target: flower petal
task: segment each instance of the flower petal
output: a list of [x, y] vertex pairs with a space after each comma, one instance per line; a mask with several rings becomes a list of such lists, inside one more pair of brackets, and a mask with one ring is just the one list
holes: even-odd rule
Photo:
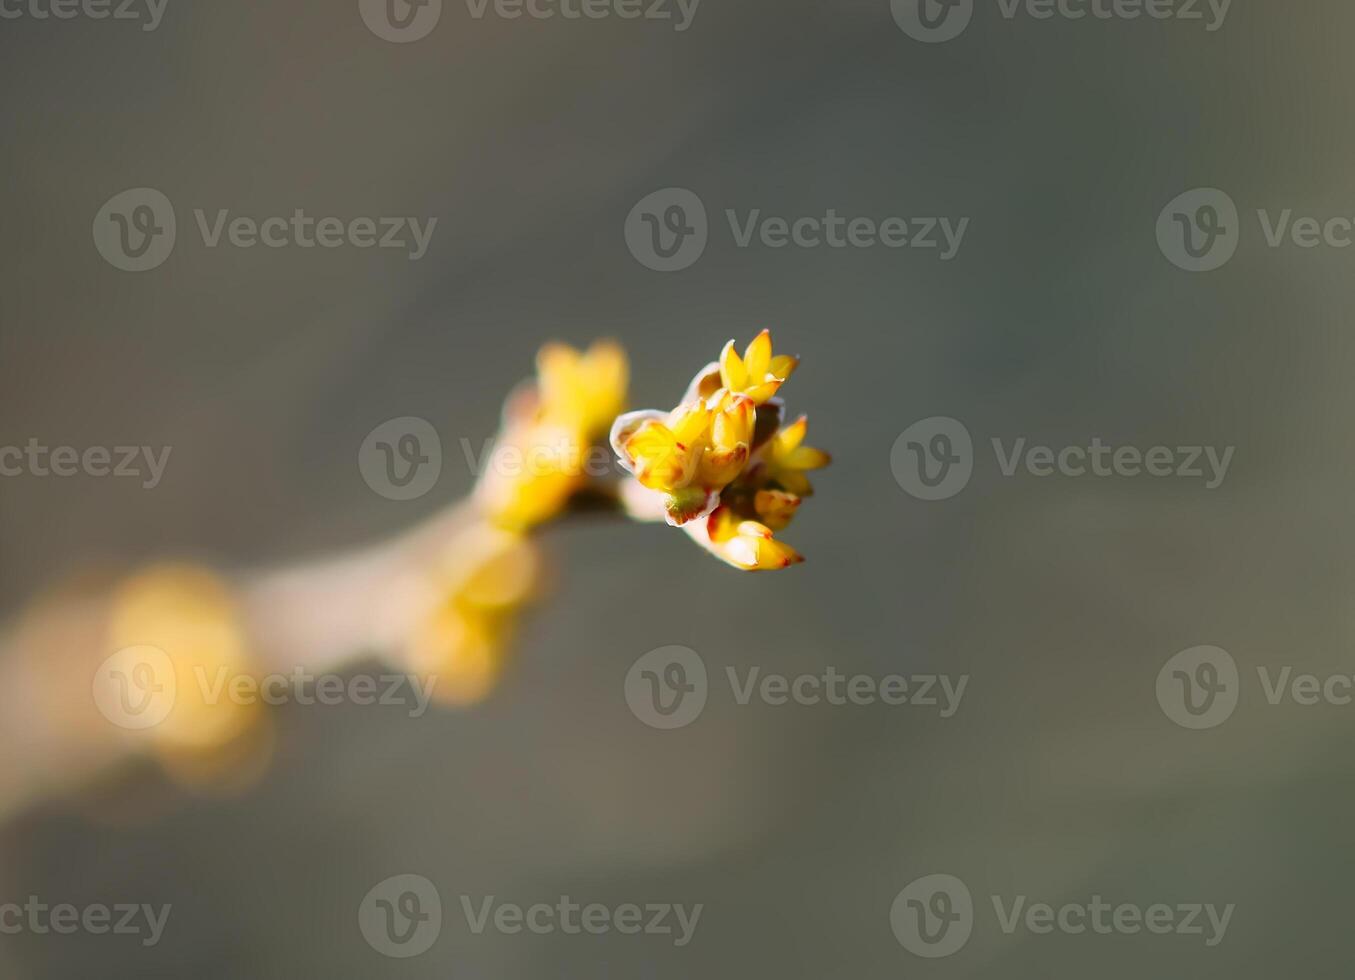
[[752, 399], [744, 396], [730, 396], [723, 401], [719, 411], [715, 413], [712, 426], [712, 443], [717, 449], [728, 450], [740, 445], [747, 446], [751, 441], [756, 414], [756, 407]]
[[625, 442], [623, 449], [632, 462], [638, 480], [651, 489], [668, 490], [678, 483], [682, 470], [682, 457], [675, 434], [662, 423], [653, 420], [644, 422]]
[[768, 538], [760, 541], [758, 545], [758, 570], [767, 570], [783, 568], [804, 562], [804, 557], [793, 548], [783, 542]]
[[591, 435], [604, 430], [610, 425], [613, 418], [625, 408], [629, 379], [629, 363], [623, 348], [613, 341], [601, 340], [593, 343], [582, 359], [579, 370], [580, 381], [582, 389], [581, 396], [585, 404], [585, 425]]
[[744, 363], [735, 350], [734, 341], [730, 339], [722, 350], [720, 361], [721, 380], [724, 387], [732, 391], [743, 391], [748, 385], [748, 376]]
[[750, 380], [755, 382], [763, 380], [766, 376], [769, 370], [772, 358], [772, 343], [769, 330], [763, 329], [747, 347], [744, 357], [744, 367]]
[[584, 394], [581, 378], [581, 354], [570, 346], [560, 343], [547, 343], [539, 351], [537, 357], [537, 382], [542, 410], [550, 414], [562, 414], [575, 407]]
[[719, 390], [722, 380], [720, 363], [712, 362], [698, 372], [689, 385], [682, 399], [682, 404], [705, 400]]
[[783, 460], [783, 465], [798, 470], [815, 470], [831, 464], [831, 456], [825, 451], [810, 447], [801, 446], [790, 452]]
[[740, 444], [729, 450], [718, 449], [708, 450], [703, 456], [699, 472], [699, 482], [704, 486], [714, 489], [722, 489], [739, 476], [749, 457], [749, 450], [747, 444]]
[[704, 439], [710, 426], [712, 411], [701, 404], [697, 403], [679, 410], [671, 419], [672, 430], [680, 447], [689, 450], [696, 448]]
[[791, 521], [795, 515], [801, 502], [801, 498], [794, 494], [779, 490], [758, 490], [754, 500], [754, 508], [762, 522], [775, 531], [784, 529]]
[[764, 383], [751, 386], [747, 388], [745, 393], [755, 404], [762, 404], [774, 396], [782, 384], [781, 380], [773, 380]]
[[662, 424], [667, 418], [666, 413], [653, 410], [641, 410], [624, 414], [616, 418], [612, 425], [609, 437], [610, 445], [621, 463], [628, 470], [633, 471], [631, 459], [625, 449], [625, 444], [646, 421], [654, 421]]
[[772, 358], [769, 367], [769, 373], [774, 378], [784, 381], [790, 377], [798, 366], [799, 358], [791, 355], [779, 355]]
[[779, 456], [786, 456], [800, 446], [807, 432], [807, 417], [802, 415], [793, 423], [785, 427], [777, 435], [775, 446], [775, 450]]

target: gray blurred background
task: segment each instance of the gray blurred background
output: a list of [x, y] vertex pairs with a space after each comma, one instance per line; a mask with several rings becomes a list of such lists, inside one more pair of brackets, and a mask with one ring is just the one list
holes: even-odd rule
[[[284, 709], [277, 760], [263, 782], [239, 799], [183, 799], [149, 819], [95, 819], [88, 804], [43, 803], [0, 833], [0, 901], [173, 903], [159, 947], [116, 936], [0, 936], [4, 978], [739, 977], [1349, 976], [1351, 707], [1266, 703], [1255, 668], [1351, 673], [1349, 486], [1351, 252], [1266, 246], [1255, 210], [1355, 216], [1349, 56], [1355, 9], [1343, 0], [1237, 1], [1217, 32], [1196, 21], [1007, 18], [983, 0], [962, 37], [921, 44], [896, 27], [887, 0], [703, 0], [688, 30], [643, 20], [478, 19], [450, 0], [434, 33], [414, 44], [389, 44], [366, 29], [353, 0], [171, 0], [156, 31], [116, 20], [0, 20], [4, 181], [0, 250], [0, 444], [172, 445], [164, 482], [16, 477], [0, 481], [0, 606], [6, 614], [74, 569], [179, 554], [232, 567], [286, 560], [394, 534], [467, 492], [472, 480], [458, 440], [481, 444], [542, 341], [617, 336], [632, 354], [634, 403], [666, 407], [726, 339], [766, 327], [804, 362], [785, 394], [835, 460], [787, 536], [810, 560], [775, 576], [736, 575], [663, 527], [589, 523], [547, 533], [556, 591], [528, 617], [508, 678], [485, 705], [410, 719], [401, 708]], [[439, 218], [428, 255], [413, 263], [400, 251], [204, 248], [190, 211]], [[1002, 477], [988, 440], [1083, 446], [1095, 435], [1112, 444], [1236, 446], [1227, 481], [1211, 492], [1193, 480]], [[469, 933], [460, 894], [507, 900], [704, 903], [694, 941], [679, 949], [662, 937]], [[735, 247], [724, 209], [783, 215], [969, 216], [964, 246], [952, 261], [918, 250]], [[723, 667], [971, 676], [961, 708], [736, 705]], [[1236, 904], [1224, 942], [1189, 936], [1001, 933], [989, 895], [1045, 901]], [[703, 717], [679, 732], [647, 729], [628, 711], [621, 684], [637, 656], [669, 643], [696, 649], [716, 681]], [[1153, 229], [1166, 202], [1197, 186], [1225, 188], [1242, 210], [1243, 236], [1233, 261], [1209, 275], [1181, 272], [1159, 252]], [[448, 454], [437, 492], [405, 504], [381, 498], [362, 481], [356, 451], [373, 426], [398, 415], [430, 419]], [[699, 263], [673, 275], [649, 271], [627, 252], [622, 225], [637, 200], [670, 185], [693, 189], [711, 212], [711, 242]], [[386, 960], [363, 941], [356, 909], [374, 883], [409, 872], [437, 883], [448, 917], [437, 945], [416, 960]], [[90, 240], [93, 215], [118, 191], [156, 187], [178, 208], [178, 247], [161, 268], [134, 276], [105, 263]], [[890, 470], [890, 447], [909, 424], [935, 414], [963, 420], [979, 448], [972, 483], [953, 499], [928, 504], [905, 493]], [[1160, 666], [1197, 643], [1226, 647], [1243, 671], [1241, 704], [1222, 727], [1189, 732], [1167, 719], [1153, 694]], [[934, 872], [959, 876], [974, 894], [978, 917], [968, 946], [945, 960], [915, 958], [890, 931], [890, 904], [909, 881]]]

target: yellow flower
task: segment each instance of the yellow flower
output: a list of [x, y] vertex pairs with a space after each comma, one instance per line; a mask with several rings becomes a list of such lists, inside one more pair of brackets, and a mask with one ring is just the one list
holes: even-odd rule
[[758, 482], [768, 482], [791, 494], [801, 497], [811, 496], [814, 490], [804, 472], [826, 467], [831, 461], [830, 455], [824, 451], [802, 445], [807, 431], [807, 417], [801, 416], [797, 421], [781, 430], [769, 440], [762, 452], [755, 476]]
[[757, 521], [740, 519], [729, 506], [720, 506], [704, 521], [689, 525], [688, 532], [691, 537], [717, 557], [735, 567], [748, 571], [781, 569], [804, 561], [803, 557], [791, 547], [775, 539], [771, 528]]
[[628, 383], [628, 361], [622, 348], [613, 341], [595, 341], [585, 353], [564, 344], [551, 343], [544, 346], [537, 356], [537, 382], [540, 420], [554, 423], [571, 430], [582, 440], [590, 441], [604, 435], [610, 427], [614, 418], [624, 410]]
[[467, 706], [482, 701], [493, 689], [502, 673], [505, 649], [510, 637], [512, 623], [509, 619], [483, 616], [464, 610], [449, 602], [420, 624], [410, 639], [406, 655], [410, 670], [430, 685], [430, 695], [440, 703], [455, 706]]
[[579, 439], [574, 431], [555, 424], [533, 422], [507, 428], [486, 458], [477, 493], [494, 524], [506, 529], [524, 531], [555, 518], [566, 506], [571, 496], [586, 483], [584, 465], [588, 444]]
[[738, 476], [748, 461], [756, 422], [756, 403], [749, 397], [726, 392], [717, 404], [713, 415], [709, 443], [703, 456], [699, 477], [703, 485], [716, 489], [724, 488]]
[[537, 356], [537, 379], [530, 388], [510, 398], [506, 409], [504, 427], [480, 477], [477, 496], [492, 521], [502, 528], [524, 531], [554, 518], [567, 506], [571, 497], [586, 486], [588, 454], [607, 432], [614, 418], [625, 408], [629, 367], [623, 350], [611, 341], [598, 341], [584, 353], [558, 342], [544, 346]]
[[622, 459], [641, 485], [663, 494], [668, 521], [677, 526], [709, 513], [721, 490], [741, 473], [748, 459], [756, 416], [755, 405], [750, 398], [725, 392], [713, 406], [702, 400], [682, 406], [665, 416], [661, 413], [641, 412], [620, 418], [613, 434]]
[[650, 489], [669, 494], [686, 488], [695, 480], [712, 414], [702, 402], [678, 408], [664, 419], [650, 418], [643, 420], [633, 432], [624, 439], [625, 458], [632, 466], [638, 481]]
[[724, 389], [735, 394], [745, 394], [759, 406], [774, 396], [798, 365], [798, 358], [786, 355], [774, 356], [770, 332], [765, 329], [748, 346], [742, 358], [736, 353], [733, 339], [725, 345], [719, 360], [720, 381]]
[[428, 591], [430, 601], [420, 604], [415, 626], [407, 637], [403, 653], [408, 669], [428, 683], [431, 696], [442, 704], [467, 705], [483, 700], [491, 691], [503, 670], [518, 611], [535, 596], [541, 575], [538, 548], [528, 539], [482, 523], [461, 529], [449, 544], [444, 561], [427, 580], [416, 585], [419, 596]]

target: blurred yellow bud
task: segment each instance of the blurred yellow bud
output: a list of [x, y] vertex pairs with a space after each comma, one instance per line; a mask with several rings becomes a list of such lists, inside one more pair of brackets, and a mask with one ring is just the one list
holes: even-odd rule
[[582, 439], [590, 441], [606, 433], [615, 417], [625, 410], [629, 375], [628, 361], [623, 349], [613, 341], [595, 341], [585, 353], [563, 344], [551, 343], [543, 347], [537, 357], [537, 384], [542, 418], [573, 430]]
[[480, 702], [491, 692], [502, 670], [508, 630], [506, 622], [495, 622], [495, 618], [462, 609], [454, 602], [446, 602], [417, 628], [411, 639], [407, 655], [410, 672], [431, 681], [431, 695], [437, 702], [455, 706], [465, 706]]
[[626, 404], [629, 365], [622, 349], [611, 341], [598, 341], [584, 353], [559, 343], [545, 345], [537, 357], [537, 377], [530, 390], [512, 397], [505, 415], [504, 427], [487, 459], [477, 487], [477, 498], [488, 517], [501, 527], [524, 531], [555, 518], [566, 508], [572, 496], [588, 486], [590, 454]]
[[412, 628], [404, 653], [409, 671], [431, 682], [431, 697], [442, 703], [468, 706], [489, 695], [502, 671], [517, 613], [536, 594], [541, 574], [539, 551], [528, 539], [487, 524], [472, 524], [455, 534], [429, 584], [434, 591], [434, 603]]
[[249, 678], [249, 660], [234, 599], [226, 583], [202, 567], [183, 564], [162, 564], [132, 575], [115, 591], [105, 643], [112, 654], [96, 677], [96, 696], [124, 714], [111, 716], [122, 728], [143, 734], [160, 755], [178, 760], [185, 770], [191, 755], [230, 757], [223, 749], [262, 723], [262, 705], [229, 695], [238, 678]]

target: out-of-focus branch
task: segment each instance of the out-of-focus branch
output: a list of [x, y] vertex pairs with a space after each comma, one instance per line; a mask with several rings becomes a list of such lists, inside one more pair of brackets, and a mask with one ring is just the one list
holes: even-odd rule
[[[247, 648], [247, 668], [253, 675], [334, 672], [357, 658], [380, 656], [397, 662], [412, 625], [442, 599], [437, 590], [441, 570], [458, 562], [458, 543], [483, 520], [472, 501], [459, 501], [393, 541], [383, 542], [302, 564], [223, 576], [235, 596], [239, 633]], [[109, 630], [119, 602], [115, 586], [105, 583], [96, 588], [78, 587], [59, 591], [35, 602], [0, 638], [0, 818], [43, 795], [68, 792], [149, 744], [144, 733], [122, 731], [99, 712], [94, 692], [99, 664], [115, 652]]]
[[[307, 562], [219, 576], [230, 601], [230, 633], [241, 640], [242, 660], [228, 665], [233, 673], [314, 677], [341, 671], [355, 662], [379, 658], [397, 669], [432, 676], [450, 701], [474, 700], [487, 680], [476, 672], [494, 668], [474, 659], [487, 653], [474, 645], [486, 639], [473, 628], [484, 621], [503, 620], [536, 589], [536, 549], [525, 537], [496, 529], [473, 498], [454, 503], [398, 537]], [[156, 636], [116, 627], [129, 602], [116, 582], [59, 591], [38, 601], [0, 636], [0, 819], [43, 795], [69, 793], [129, 757], [155, 748], [153, 733], [122, 730], [98, 709], [99, 667], [125, 643], [155, 645]], [[199, 703], [192, 723], [205, 733], [201, 744], [189, 745], [200, 754], [221, 750], [222, 743], [246, 734], [241, 717], [224, 727], [205, 712], [231, 706]], [[559, 518], [622, 514], [614, 494], [590, 484], [567, 498]], [[177, 650], [180, 693], [197, 668], [208, 674], [219, 665], [192, 636]], [[193, 727], [184, 729], [191, 743], [198, 737]]]
[[471, 502], [458, 502], [394, 541], [380, 543], [308, 563], [259, 572], [241, 578], [241, 604], [245, 631], [252, 641], [254, 660], [265, 671], [289, 671], [299, 666], [311, 669], [332, 669], [353, 658], [374, 655], [393, 657], [411, 622], [432, 598], [426, 588], [460, 534], [480, 520]]

